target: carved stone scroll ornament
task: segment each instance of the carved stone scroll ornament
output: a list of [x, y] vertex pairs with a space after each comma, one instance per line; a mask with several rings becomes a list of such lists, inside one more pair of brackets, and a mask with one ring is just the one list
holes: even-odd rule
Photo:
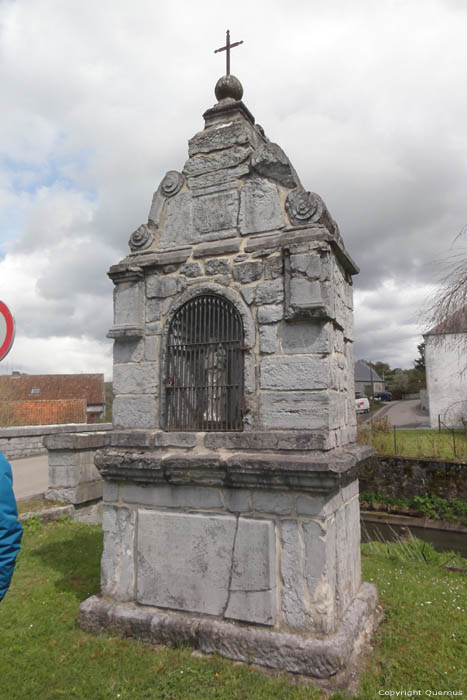
[[183, 175], [177, 171], [172, 170], [167, 172], [161, 183], [160, 188], [162, 193], [166, 198], [171, 197], [175, 195], [179, 192], [183, 185], [184, 179]]
[[128, 242], [130, 247], [134, 251], [138, 251], [143, 249], [149, 246], [153, 239], [153, 234], [145, 223], [132, 233], [132, 234]]
[[325, 210], [325, 206], [323, 201], [317, 194], [303, 190], [302, 188], [295, 188], [287, 194], [286, 203], [286, 210], [290, 220], [293, 225], [305, 224], [309, 222], [317, 223], [321, 218]]

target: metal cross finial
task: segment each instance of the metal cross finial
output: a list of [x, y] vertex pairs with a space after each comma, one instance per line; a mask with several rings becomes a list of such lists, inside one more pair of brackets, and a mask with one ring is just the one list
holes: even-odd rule
[[230, 49], [238, 46], [243, 43], [243, 40], [230, 44], [230, 32], [231, 31], [227, 30], [226, 35], [226, 46], [220, 48], [214, 51], [214, 53], [223, 52], [221, 51], [226, 51], [226, 75], [229, 76], [230, 74]]

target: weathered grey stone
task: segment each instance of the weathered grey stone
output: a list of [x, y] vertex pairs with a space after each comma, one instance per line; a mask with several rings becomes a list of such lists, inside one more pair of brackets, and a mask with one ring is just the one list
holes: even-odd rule
[[243, 262], [249, 258], [248, 254], [240, 254], [234, 257], [234, 263], [236, 263]]
[[160, 222], [163, 209], [165, 201], [166, 201], [164, 196], [161, 192], [159, 187], [154, 193], [151, 206], [149, 213], [148, 218], [149, 223], [154, 225], [155, 227], [159, 227]]
[[210, 433], [206, 433], [204, 441], [205, 447], [209, 449], [257, 450], [294, 451], [306, 451], [323, 449], [324, 445], [324, 433], [318, 432], [304, 431], [300, 432], [294, 430], [290, 431], [269, 431]]
[[134, 600], [134, 556], [135, 512], [129, 509], [110, 505], [104, 505], [102, 526], [104, 534], [104, 548], [101, 563], [101, 590], [103, 595], [108, 595], [118, 601]]
[[235, 517], [228, 515], [201, 515], [140, 510], [138, 516], [137, 563], [137, 601], [141, 604], [222, 616], [228, 601], [233, 549], [237, 524]]
[[166, 173], [160, 184], [160, 190], [163, 195], [168, 198], [176, 195], [180, 191], [183, 186], [184, 182], [184, 178], [182, 174], [175, 170], [171, 170]]
[[300, 356], [298, 357], [275, 357], [265, 358], [261, 361], [260, 372], [260, 386], [264, 389], [307, 390], [327, 389], [329, 376], [327, 361], [308, 356]]
[[281, 553], [280, 558], [280, 572], [282, 585], [281, 590], [281, 605], [284, 622], [287, 628], [292, 631], [311, 631], [313, 627], [313, 620], [308, 605], [309, 598], [303, 574], [303, 535], [298, 522], [294, 520], [281, 520], [280, 527]]
[[238, 251], [240, 247], [241, 241], [233, 238], [222, 241], [215, 241], [203, 243], [195, 247], [193, 253], [193, 257], [198, 258], [211, 255], [222, 255], [230, 253], [234, 253]]
[[262, 307], [258, 309], [257, 317], [258, 323], [263, 324], [274, 323], [281, 320], [284, 315], [283, 305], [272, 305], [268, 306]]
[[[79, 623], [82, 628], [95, 632], [106, 630], [144, 640], [154, 644], [188, 644], [207, 654], [216, 653], [234, 660], [311, 676], [317, 679], [326, 679], [326, 687], [335, 691], [343, 687], [349, 687], [351, 673], [340, 675], [344, 665], [353, 657], [353, 671], [361, 663], [359, 653], [364, 653], [363, 639], [371, 634], [380, 615], [377, 605], [376, 586], [369, 584], [363, 584], [358, 594], [333, 635], [324, 640], [308, 634], [302, 635], [263, 629], [255, 625], [233, 625], [228, 622], [205, 617], [178, 614], [164, 613], [159, 610], [129, 604], [116, 604], [106, 599], [93, 596], [80, 605]], [[332, 687], [327, 684], [333, 682]]]
[[162, 432], [155, 436], [154, 444], [157, 446], [170, 447], [191, 448], [196, 445], [196, 434], [192, 432]]
[[279, 195], [276, 185], [260, 178], [256, 178], [247, 181], [241, 190], [240, 200], [239, 228], [242, 235], [278, 229], [284, 227], [284, 222]]
[[149, 506], [173, 508], [190, 508], [199, 510], [208, 509], [218, 509], [223, 507], [220, 493], [218, 489], [206, 487], [161, 485], [155, 486], [142, 486], [130, 483], [124, 483], [121, 488], [121, 497], [124, 502]]
[[182, 248], [178, 248], [174, 250], [162, 251], [154, 252], [146, 251], [139, 255], [133, 255], [131, 259], [134, 264], [138, 264], [143, 268], [162, 268], [162, 272], [171, 265], [176, 265], [186, 261], [191, 254], [192, 250], [191, 246], [187, 246]]
[[195, 198], [194, 203], [194, 224], [196, 231], [200, 234], [214, 233], [222, 231], [228, 231], [235, 232], [237, 227], [239, 200], [238, 190], [236, 188]]
[[323, 303], [321, 283], [318, 281], [312, 281], [303, 278], [293, 277], [290, 282], [290, 302], [292, 306], [302, 308]]
[[149, 336], [159, 336], [162, 334], [163, 330], [162, 325], [160, 321], [155, 321], [150, 323], [146, 323], [145, 329], [146, 331], [146, 335]]
[[290, 255], [290, 267], [292, 271], [297, 271], [306, 274], [309, 278], [316, 279], [320, 279], [321, 273], [321, 259], [319, 253], [307, 253], [309, 254]]
[[158, 424], [158, 401], [156, 397], [152, 395], [143, 395], [120, 396], [116, 396], [113, 403], [113, 423], [115, 428], [142, 428], [155, 428]]
[[231, 264], [228, 259], [212, 259], [206, 261], [205, 266], [205, 270], [207, 275], [224, 275], [230, 273]]
[[265, 520], [260, 521], [240, 517], [238, 523], [233, 555], [233, 561], [229, 600], [225, 612], [225, 617], [240, 620], [270, 625], [274, 625], [276, 618], [275, 531], [273, 522]]
[[328, 398], [326, 392], [286, 391], [263, 391], [260, 400], [260, 422], [263, 429], [292, 429], [301, 430], [328, 429]]
[[195, 262], [191, 263], [186, 263], [180, 270], [180, 274], [192, 278], [196, 277], [201, 276], [202, 272], [201, 267], [198, 263]]
[[263, 267], [262, 263], [259, 261], [252, 261], [234, 265], [233, 270], [233, 275], [234, 279], [244, 284], [250, 283], [260, 279], [262, 275]]
[[121, 282], [114, 287], [114, 326], [134, 327], [141, 326], [143, 321], [143, 290], [142, 283], [139, 279], [138, 281]]
[[210, 172], [188, 178], [188, 184], [194, 196], [199, 192], [208, 189], [212, 192], [214, 190], [221, 191], [225, 185], [233, 186], [237, 186], [237, 181], [250, 173], [250, 167], [248, 162], [244, 162], [234, 167], [223, 168]]
[[[70, 451], [71, 460], [66, 463], [73, 464], [75, 459], [84, 459], [86, 462], [90, 457], [90, 450], [92, 450], [109, 444], [110, 436], [108, 424], [84, 424], [80, 426], [81, 430], [78, 429], [78, 425], [74, 425], [70, 430], [71, 425], [55, 426], [50, 426], [48, 431], [43, 439], [43, 442], [47, 449], [55, 455], [57, 451]], [[25, 431], [33, 433], [34, 428], [26, 428]], [[45, 426], [40, 426], [39, 431], [45, 432]], [[77, 452], [81, 453], [80, 457], [75, 456]], [[59, 459], [66, 454], [62, 452]], [[59, 464], [60, 462], [53, 462], [52, 463]], [[9, 428], [6, 434], [10, 433]], [[56, 459], [52, 455], [52, 460]]]
[[261, 325], [259, 332], [259, 346], [260, 352], [265, 353], [275, 353], [276, 349], [277, 341], [277, 331], [276, 326], [270, 325]]
[[124, 394], [152, 394], [157, 392], [158, 386], [158, 364], [153, 362], [147, 363], [131, 363], [114, 365], [113, 373], [113, 390], [115, 395]]
[[150, 298], [146, 300], [146, 322], [148, 323], [160, 321], [161, 317], [162, 307], [160, 299], [156, 298]]
[[239, 122], [232, 122], [231, 124], [220, 129], [211, 129], [200, 132], [193, 137], [189, 142], [189, 156], [191, 157], [199, 153], [209, 153], [213, 151], [222, 150], [230, 147], [252, 145], [256, 144], [256, 139], [252, 131], [245, 123]]
[[296, 508], [297, 516], [305, 516], [326, 518], [333, 514], [340, 505], [340, 499], [338, 495], [330, 493], [325, 496], [311, 495], [297, 495], [296, 502]]
[[114, 481], [104, 480], [103, 485], [103, 500], [106, 502], [113, 502], [118, 501], [119, 484]]
[[149, 362], [154, 363], [159, 360], [160, 352], [160, 341], [158, 336], [159, 334], [149, 335], [145, 338], [144, 347], [144, 359]]
[[246, 353], [244, 359], [244, 386], [246, 394], [255, 394], [257, 386], [256, 379], [256, 359], [254, 355], [250, 353]]
[[154, 238], [154, 230], [153, 226], [149, 226], [145, 224], [142, 224], [132, 233], [128, 242], [130, 248], [133, 254], [137, 254], [141, 252], [144, 248], [148, 248], [153, 242]]
[[121, 339], [115, 340], [113, 348], [113, 361], [118, 364], [130, 362], [138, 362], [142, 360], [144, 355], [144, 342], [139, 338], [130, 338], [126, 339]]
[[335, 576], [335, 568], [332, 561], [330, 547], [334, 555], [335, 532], [332, 530], [329, 544], [327, 528], [323, 528], [323, 524], [312, 521], [302, 522], [305, 553], [304, 562], [304, 576], [311, 603], [314, 629], [319, 633], [328, 635], [334, 631], [336, 616]]
[[154, 442], [152, 433], [148, 431], [136, 430], [113, 430], [110, 436], [110, 445], [113, 447], [128, 447], [132, 448], [139, 447], [137, 448], [154, 447]]
[[263, 282], [258, 284], [256, 291], [256, 302], [258, 305], [263, 304], [276, 304], [284, 299], [284, 291], [282, 278], [277, 280]]
[[146, 285], [146, 294], [148, 298], [156, 297], [161, 298], [172, 296], [181, 290], [180, 279], [175, 277], [163, 277], [151, 275], [147, 278]]
[[56, 500], [71, 503], [75, 506], [80, 506], [80, 504], [85, 504], [91, 501], [96, 501], [102, 498], [103, 484], [101, 479], [98, 481], [81, 483], [73, 487], [62, 487], [48, 488], [44, 497], [50, 500]]
[[245, 300], [248, 305], [252, 304], [254, 300], [256, 291], [256, 287], [254, 286], [250, 286], [248, 287], [242, 287], [241, 286], [240, 291]]
[[218, 275], [213, 278], [214, 282], [220, 285], [225, 286], [229, 286], [231, 282], [231, 278], [230, 275]]
[[265, 280], [272, 280], [282, 276], [283, 270], [283, 260], [281, 254], [274, 254], [266, 259], [264, 263], [264, 276]]
[[275, 143], [268, 142], [260, 145], [254, 152], [251, 159], [252, 166], [257, 173], [263, 176], [275, 180], [287, 188], [294, 188], [300, 185], [300, 181], [294, 169], [284, 151]]
[[262, 513], [280, 515], [291, 515], [293, 506], [291, 494], [286, 492], [264, 491], [255, 490], [254, 495], [254, 509]]
[[227, 168], [233, 168], [241, 164], [249, 158], [251, 151], [251, 147], [235, 146], [215, 152], [210, 155], [195, 156], [190, 158], [186, 163], [184, 167], [184, 173], [189, 177], [195, 177]]
[[181, 192], [167, 202], [164, 222], [161, 226], [161, 235], [159, 245], [161, 249], [174, 247], [195, 241], [193, 225], [193, 203], [191, 193]]
[[286, 354], [321, 353], [330, 353], [331, 349], [332, 331], [330, 323], [317, 320], [316, 321], [298, 322], [282, 322], [280, 326], [280, 343], [281, 351]]
[[225, 506], [228, 511], [236, 513], [247, 512], [252, 511], [252, 494], [251, 490], [241, 489], [224, 489], [224, 500]]

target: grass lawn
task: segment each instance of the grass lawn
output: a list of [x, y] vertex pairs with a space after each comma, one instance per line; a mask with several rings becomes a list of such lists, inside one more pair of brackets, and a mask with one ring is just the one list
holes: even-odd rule
[[[216, 657], [198, 657], [188, 648], [166, 649], [104, 635], [94, 636], [80, 630], [75, 623], [79, 602], [99, 591], [99, 565], [102, 547], [100, 527], [71, 522], [59, 522], [42, 526], [33, 520], [25, 528], [23, 546], [10, 591], [0, 606], [0, 700], [105, 700], [182, 699], [252, 700], [295, 700], [319, 698], [320, 694], [309, 684], [304, 686], [287, 676], [269, 677], [253, 669]], [[372, 543], [362, 546], [364, 579], [377, 583], [386, 615], [376, 638], [376, 647], [362, 680], [359, 698], [366, 699], [384, 697], [383, 692], [393, 690], [420, 690], [423, 697], [427, 690], [467, 691], [467, 637], [466, 626], [467, 594], [464, 573], [441, 568], [447, 557], [426, 546], [423, 559], [417, 541], [407, 545], [384, 545]], [[467, 561], [457, 558], [448, 563], [465, 569]]]
[[54, 501], [40, 497], [36, 498], [18, 501], [17, 506], [18, 510], [18, 514], [21, 515], [26, 513], [39, 511], [53, 507], [57, 506], [61, 506], [68, 505], [61, 501]]
[[376, 430], [361, 424], [358, 429], [358, 443], [372, 445], [378, 454], [385, 455], [396, 455], [405, 457], [434, 458], [463, 461], [467, 461], [467, 431], [455, 431], [454, 437], [456, 454], [455, 455], [452, 431], [429, 429], [405, 430], [398, 428], [395, 432], [391, 429], [378, 429], [378, 421], [375, 421]]

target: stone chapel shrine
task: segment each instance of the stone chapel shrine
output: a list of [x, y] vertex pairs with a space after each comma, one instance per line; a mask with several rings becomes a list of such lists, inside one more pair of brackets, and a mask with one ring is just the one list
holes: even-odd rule
[[217, 103], [203, 114], [205, 126], [188, 141], [188, 159], [181, 170], [168, 171], [154, 194], [147, 221], [129, 237], [130, 254], [108, 271], [114, 285], [114, 324], [108, 335], [114, 339], [114, 428], [105, 447], [96, 452], [96, 464], [104, 480], [103, 530], [104, 534], [100, 596], [92, 596], [80, 606], [80, 625], [91, 630], [109, 629], [157, 644], [187, 643], [206, 653], [308, 675], [321, 680], [344, 677], [374, 626], [378, 613], [376, 586], [361, 582], [358, 464], [373, 451], [356, 443], [353, 361], [352, 276], [359, 270], [345, 249], [338, 227], [320, 196], [305, 189], [283, 149], [270, 141], [242, 100], [243, 89], [238, 79], [228, 73], [215, 85]]

